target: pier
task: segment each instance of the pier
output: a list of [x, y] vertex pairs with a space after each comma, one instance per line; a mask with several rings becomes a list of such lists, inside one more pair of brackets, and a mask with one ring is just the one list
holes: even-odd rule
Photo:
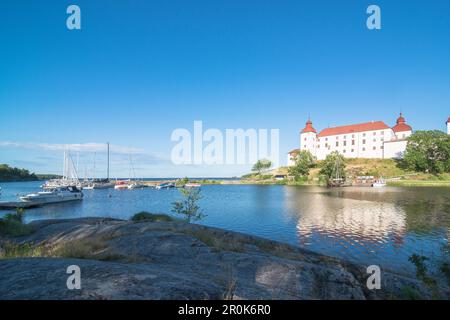
[[39, 203], [35, 203], [20, 201], [2, 201], [4, 202], [0, 202], [0, 209], [10, 209], [29, 208], [36, 207], [40, 205]]

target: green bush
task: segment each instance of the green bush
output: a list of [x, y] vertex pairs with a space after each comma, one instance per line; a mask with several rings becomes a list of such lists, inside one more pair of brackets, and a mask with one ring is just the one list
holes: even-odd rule
[[154, 214], [147, 212], [143, 212], [136, 213], [131, 219], [132, 221], [137, 222], [143, 221], [156, 222], [166, 221], [165, 222], [175, 221], [176, 219], [167, 215], [163, 214]]
[[14, 213], [10, 213], [5, 215], [0, 221], [0, 236], [19, 236], [28, 234], [32, 232], [32, 228], [28, 225], [23, 223], [24, 209], [19, 209]]

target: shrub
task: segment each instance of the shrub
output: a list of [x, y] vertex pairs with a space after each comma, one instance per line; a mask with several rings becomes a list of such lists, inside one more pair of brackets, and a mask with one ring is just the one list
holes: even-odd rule
[[136, 213], [131, 219], [132, 221], [137, 222], [144, 221], [153, 222], [157, 222], [164, 221], [168, 222], [176, 220], [176, 219], [167, 215], [163, 214], [154, 214], [147, 212], [143, 212]]
[[28, 234], [32, 232], [32, 228], [30, 226], [23, 223], [24, 209], [17, 209], [16, 213], [10, 213], [5, 215], [0, 221], [0, 236], [19, 236]]
[[179, 200], [172, 203], [173, 207], [172, 212], [184, 216], [187, 222], [189, 223], [193, 221], [197, 221], [203, 219], [205, 216], [199, 206], [198, 202], [202, 197], [200, 194], [200, 189], [190, 188], [188, 189], [180, 189], [180, 191], [183, 196], [183, 200]]

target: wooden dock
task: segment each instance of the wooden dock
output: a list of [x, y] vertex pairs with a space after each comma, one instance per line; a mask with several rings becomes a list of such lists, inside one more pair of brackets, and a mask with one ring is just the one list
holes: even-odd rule
[[0, 209], [12, 209], [25, 208], [29, 208], [36, 207], [40, 205], [39, 203], [35, 203], [20, 201], [3, 201], [1, 202], [0, 203]]

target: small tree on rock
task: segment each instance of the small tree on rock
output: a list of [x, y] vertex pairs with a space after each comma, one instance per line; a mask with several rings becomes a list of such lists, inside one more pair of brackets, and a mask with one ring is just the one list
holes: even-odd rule
[[184, 189], [179, 189], [184, 199], [173, 202], [173, 207], [172, 212], [178, 214], [183, 215], [188, 223], [189, 223], [203, 219], [207, 215], [204, 215], [198, 204], [198, 202], [202, 197], [200, 193], [200, 189], [191, 188]]

